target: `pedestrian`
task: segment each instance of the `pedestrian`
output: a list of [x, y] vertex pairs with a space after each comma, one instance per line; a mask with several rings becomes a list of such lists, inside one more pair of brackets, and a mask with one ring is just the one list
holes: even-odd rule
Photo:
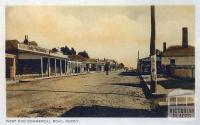
[[128, 67], [126, 67], [124, 68], [125, 72], [128, 72]]
[[107, 62], [104, 67], [105, 71], [106, 71], [106, 75], [110, 74], [109, 73], [109, 63]]

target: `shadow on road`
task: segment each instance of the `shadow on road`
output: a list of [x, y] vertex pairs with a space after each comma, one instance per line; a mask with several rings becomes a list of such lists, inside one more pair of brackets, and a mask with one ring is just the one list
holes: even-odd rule
[[95, 105], [90, 107], [88, 106], [79, 106], [75, 107], [61, 115], [61, 117], [163, 117], [165, 116], [161, 116], [158, 112], [157, 114], [156, 111], [152, 111], [141, 109], [136, 109], [118, 108], [114, 108], [105, 106], [101, 106]]
[[151, 94], [150, 90], [147, 85], [144, 81], [144, 80], [140, 74], [139, 76], [140, 80], [140, 84], [142, 88], [146, 98], [148, 99], [152, 98], [152, 92]]
[[123, 72], [119, 73], [119, 75], [126, 76], [138, 76], [138, 73], [134, 71], [126, 71], [128, 72]]
[[121, 93], [111, 93], [107, 92], [109, 93], [103, 92], [98, 92], [84, 91], [73, 91], [59, 90], [42, 90], [30, 89], [24, 90], [26, 89], [21, 90], [23, 89], [19, 90], [6, 90], [9, 91], [13, 91], [18, 92], [16, 91], [23, 92], [36, 92], [34, 91], [39, 92], [54, 92], [69, 93], [84, 94], [94, 94], [109, 95], [124, 96], [139, 97], [141, 96], [137, 96], [133, 94]]
[[142, 88], [143, 93], [144, 91], [145, 98], [150, 99], [152, 95], [151, 94], [149, 90], [145, 84], [144, 81], [141, 80], [141, 82], [137, 84], [129, 83], [116, 83], [111, 85], [117, 85], [126, 86], [135, 87]]
[[125, 86], [136, 87], [141, 88], [142, 87], [141, 84], [137, 84], [133, 83], [135, 84], [131, 83], [114, 83], [110, 85], [116, 85]]
[[[157, 84], [159, 84], [166, 89], [178, 89], [176, 88], [185, 89], [189, 89], [194, 90], [195, 88], [195, 83], [191, 81], [176, 79], [170, 79], [172, 80], [168, 80], [158, 81]], [[147, 84], [150, 84], [150, 82], [147, 82]]]
[[159, 84], [165, 88], [166, 89], [174, 89], [178, 88], [185, 89], [190, 89], [194, 90], [195, 88], [195, 84], [196, 83], [187, 81], [181, 80], [168, 80], [164, 81], [159, 81], [158, 84]]
[[140, 83], [138, 84], [114, 84], [117, 85], [122, 85], [127, 86], [138, 87], [142, 88], [142, 89], [144, 93], [146, 98], [148, 99], [152, 98], [150, 97], [152, 96], [150, 91], [144, 81], [141, 75], [142, 74], [140, 74], [135, 70], [131, 70], [133, 71], [123, 72], [122, 72], [118, 75], [127, 76], [138, 76], [140, 79]]

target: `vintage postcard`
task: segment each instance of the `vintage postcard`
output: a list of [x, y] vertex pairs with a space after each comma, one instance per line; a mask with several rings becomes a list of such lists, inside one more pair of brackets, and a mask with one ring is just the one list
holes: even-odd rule
[[[57, 5], [14, 5], [5, 5], [5, 38], [4, 42], [5, 66], [5, 84], [5, 105], [6, 124], [81, 124], [81, 118], [85, 119], [102, 118], [106, 120], [128, 118], [132, 121], [137, 118], [143, 119], [148, 118], [155, 120], [160, 118], [170, 122], [170, 119], [177, 120], [191, 120], [194, 124], [197, 119], [198, 106], [196, 106], [198, 98], [197, 94], [197, 80], [196, 67], [197, 60], [195, 52], [197, 48], [196, 41], [196, 4], [157, 4], [152, 2], [151, 4], [102, 5], [71, 5], [67, 4]], [[127, 120], [125, 124], [129, 123]]]

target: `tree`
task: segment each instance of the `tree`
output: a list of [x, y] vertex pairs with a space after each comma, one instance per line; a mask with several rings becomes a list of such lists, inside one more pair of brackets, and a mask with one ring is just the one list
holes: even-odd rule
[[61, 47], [60, 50], [64, 55], [72, 55], [71, 51], [66, 45], [65, 47]]
[[54, 52], [58, 52], [58, 49], [56, 48], [52, 48], [53, 53]]
[[89, 57], [88, 53], [84, 50], [83, 52], [80, 52], [77, 54], [85, 58], [89, 58]]
[[71, 51], [71, 53], [72, 55], [76, 55], [76, 52], [74, 48], [72, 46]]
[[124, 68], [124, 64], [122, 63], [121, 63], [117, 66], [121, 69]]

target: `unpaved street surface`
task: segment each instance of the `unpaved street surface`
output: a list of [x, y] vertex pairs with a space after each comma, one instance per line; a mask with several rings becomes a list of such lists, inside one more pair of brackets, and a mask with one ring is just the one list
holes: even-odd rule
[[30, 82], [7, 85], [7, 117], [55, 117], [59, 116], [68, 117], [93, 117], [97, 116], [102, 117], [153, 117], [156, 115], [154, 111], [151, 110], [151, 100], [146, 99], [143, 91], [140, 85], [140, 80], [138, 76], [124, 75], [120, 75], [120, 71], [115, 71], [106, 76], [104, 72], [99, 73], [95, 73], [83, 75], [66, 77]]

